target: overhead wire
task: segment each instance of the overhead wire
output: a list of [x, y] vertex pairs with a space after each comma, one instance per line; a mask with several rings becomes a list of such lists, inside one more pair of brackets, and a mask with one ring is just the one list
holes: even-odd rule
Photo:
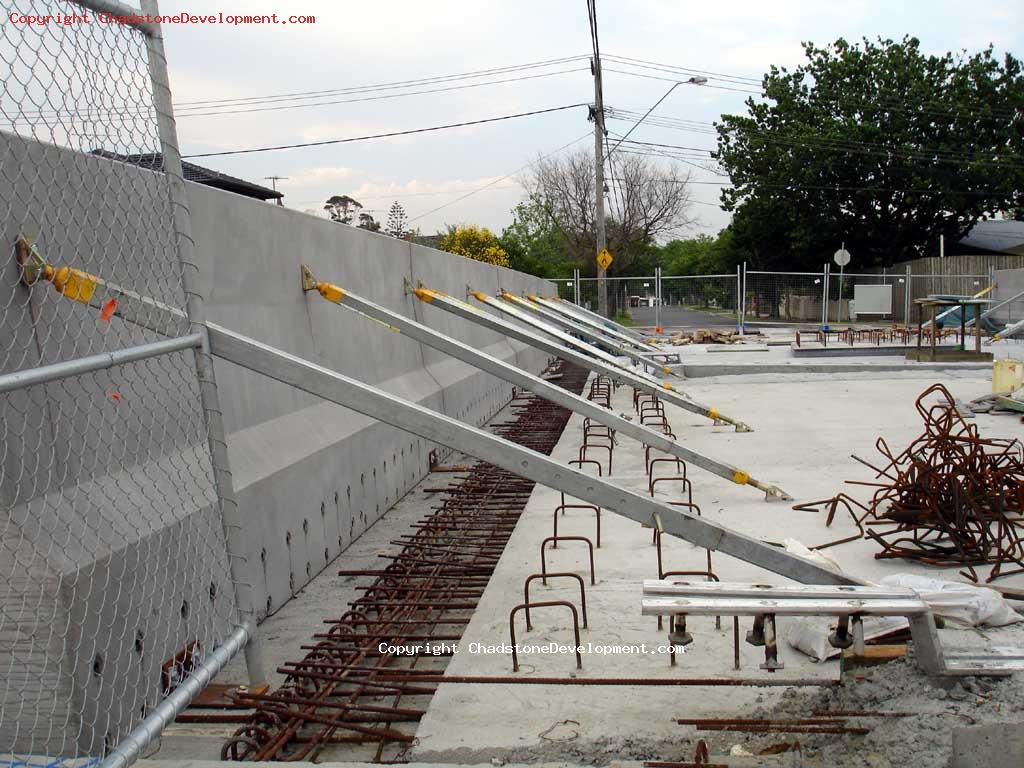
[[183, 155], [183, 159], [187, 159], [256, 153], [332, 145], [430, 132], [495, 122], [562, 111], [588, 105], [585, 102], [481, 119], [428, 127], [361, 136], [265, 147], [262, 147]]
[[409, 223], [423, 218], [434, 213], [464, 200], [478, 193], [486, 190], [534, 165], [538, 162], [548, 158], [578, 143], [590, 135], [590, 131], [568, 143], [538, 158], [527, 163], [513, 171], [487, 184], [477, 188], [455, 199], [409, 219]]

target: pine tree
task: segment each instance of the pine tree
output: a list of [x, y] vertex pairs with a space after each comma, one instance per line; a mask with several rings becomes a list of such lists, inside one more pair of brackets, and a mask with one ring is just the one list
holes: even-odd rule
[[405, 237], [408, 218], [406, 213], [398, 201], [395, 201], [391, 207], [388, 214], [386, 226], [386, 233], [392, 236], [400, 239]]

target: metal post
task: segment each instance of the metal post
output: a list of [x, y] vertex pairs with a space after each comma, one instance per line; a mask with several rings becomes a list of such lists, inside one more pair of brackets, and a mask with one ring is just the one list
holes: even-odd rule
[[192, 700], [203, 690], [250, 639], [256, 627], [247, 622], [236, 628], [226, 641], [203, 660], [199, 667], [193, 670], [177, 688], [157, 705], [99, 764], [98, 768], [126, 768], [134, 763], [145, 753], [149, 746], [158, 740], [167, 726], [174, 722], [175, 718], [188, 707]]
[[745, 333], [746, 317], [746, 306], [747, 284], [747, 262], [743, 261], [741, 295], [741, 333]]
[[823, 292], [822, 328], [828, 328], [827, 309], [829, 292], [828, 288], [829, 278], [829, 265], [826, 261], [823, 268], [823, 284], [824, 282]]
[[661, 328], [661, 323], [660, 319], [661, 315], [660, 309], [662, 298], [661, 267], [656, 267], [655, 276], [655, 324], [656, 328]]
[[[601, 68], [601, 61], [596, 55], [592, 61], [595, 92], [595, 100], [593, 113], [594, 123], [595, 151], [595, 223], [596, 245], [595, 256], [607, 247], [604, 202], [604, 163], [603, 144], [605, 136]], [[610, 317], [607, 292], [606, 269], [598, 265], [597, 269], [598, 287], [598, 313], [605, 317]]]
[[741, 266], [737, 264], [736, 271], [736, 303], [737, 325], [737, 333], [743, 335], [742, 302], [742, 287]]
[[578, 268], [574, 270], [574, 284], [575, 290], [574, 289], [575, 303], [579, 307], [581, 303], [580, 272]]
[[[244, 650], [250, 685], [262, 685], [266, 680], [256, 628], [257, 619], [254, 595], [255, 579], [251, 562], [245, 557], [240, 535], [241, 521], [235, 498], [221, 409], [208, 343], [195, 352], [195, 361], [212, 462], [215, 485], [220, 502], [221, 519], [227, 545], [231, 575], [241, 622], [249, 621], [253, 629]], [[184, 181], [161, 29], [159, 24], [155, 24], [153, 33], [146, 37], [153, 96], [165, 175], [167, 179], [187, 314], [192, 332], [205, 333], [203, 305], [198, 283], [198, 270], [194, 254], [195, 248]], [[141, 7], [144, 14], [154, 18], [159, 15], [157, 0], [142, 0]]]
[[842, 295], [843, 289], [844, 265], [840, 265], [840, 272], [838, 288], [837, 311], [837, 323], [842, 322]]
[[910, 312], [912, 297], [912, 271], [909, 263], [906, 267], [906, 281], [904, 309], [904, 324], [909, 326], [911, 319], [911, 310]]

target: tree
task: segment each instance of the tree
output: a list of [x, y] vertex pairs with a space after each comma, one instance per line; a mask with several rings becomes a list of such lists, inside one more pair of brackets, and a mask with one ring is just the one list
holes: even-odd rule
[[442, 235], [437, 247], [443, 250], [472, 259], [495, 265], [509, 267], [509, 257], [502, 247], [497, 238], [490, 230], [473, 225], [462, 224], [460, 225], [448, 225], [447, 232]]
[[1021, 204], [1024, 193], [1024, 165], [1019, 158], [1024, 147], [1024, 86], [1020, 62], [1008, 53], [1000, 63], [990, 48], [969, 56], [965, 53], [925, 56], [916, 38], [908, 37], [899, 42], [884, 40], [853, 45], [842, 39], [824, 48], [805, 43], [806, 63], [792, 71], [773, 66], [763, 79], [764, 100], [747, 99], [747, 116], [725, 115], [719, 124], [716, 158], [730, 176], [733, 187], [722, 192], [723, 207], [734, 212], [733, 233], [736, 247], [746, 251], [758, 267], [818, 268], [844, 240], [860, 267], [883, 266], [919, 256], [943, 235], [952, 240], [960, 239], [979, 219]]
[[704, 275], [733, 273], [738, 262], [732, 246], [733, 232], [731, 227], [727, 227], [714, 237], [702, 233], [695, 238], [684, 240], [673, 240], [665, 244], [660, 250], [665, 275]]
[[376, 221], [372, 215], [362, 211], [358, 216], [359, 223], [356, 227], [379, 233], [381, 227], [380, 223]]
[[332, 220], [343, 224], [350, 225], [359, 210], [363, 208], [361, 204], [353, 198], [347, 195], [338, 196], [334, 195], [326, 201], [324, 208], [328, 213]]
[[[650, 253], [649, 247], [660, 239], [681, 230], [692, 222], [687, 215], [689, 200], [689, 173], [681, 171], [677, 164], [659, 164], [644, 156], [619, 151], [612, 155], [609, 165], [606, 217], [607, 243], [615, 259], [608, 274], [627, 274], [634, 259]], [[594, 161], [592, 153], [582, 150], [567, 156], [541, 159], [534, 164], [534, 174], [524, 182], [530, 195], [564, 239], [570, 258], [589, 274], [594, 274], [596, 249]]]
[[513, 269], [546, 278], [565, 277], [573, 268], [564, 234], [556, 228], [540, 203], [531, 200], [516, 205], [512, 212], [514, 221], [503, 230], [499, 239], [501, 247], [508, 253], [510, 265]]
[[396, 238], [404, 238], [407, 233], [408, 218], [404, 209], [396, 200], [389, 210], [385, 232], [390, 235]]

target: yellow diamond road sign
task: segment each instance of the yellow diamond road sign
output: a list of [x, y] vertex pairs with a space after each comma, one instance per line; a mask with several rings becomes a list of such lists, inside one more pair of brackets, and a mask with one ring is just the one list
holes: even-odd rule
[[597, 256], [597, 264], [602, 269], [606, 269], [611, 265], [613, 258], [610, 252], [606, 249], [602, 249]]

